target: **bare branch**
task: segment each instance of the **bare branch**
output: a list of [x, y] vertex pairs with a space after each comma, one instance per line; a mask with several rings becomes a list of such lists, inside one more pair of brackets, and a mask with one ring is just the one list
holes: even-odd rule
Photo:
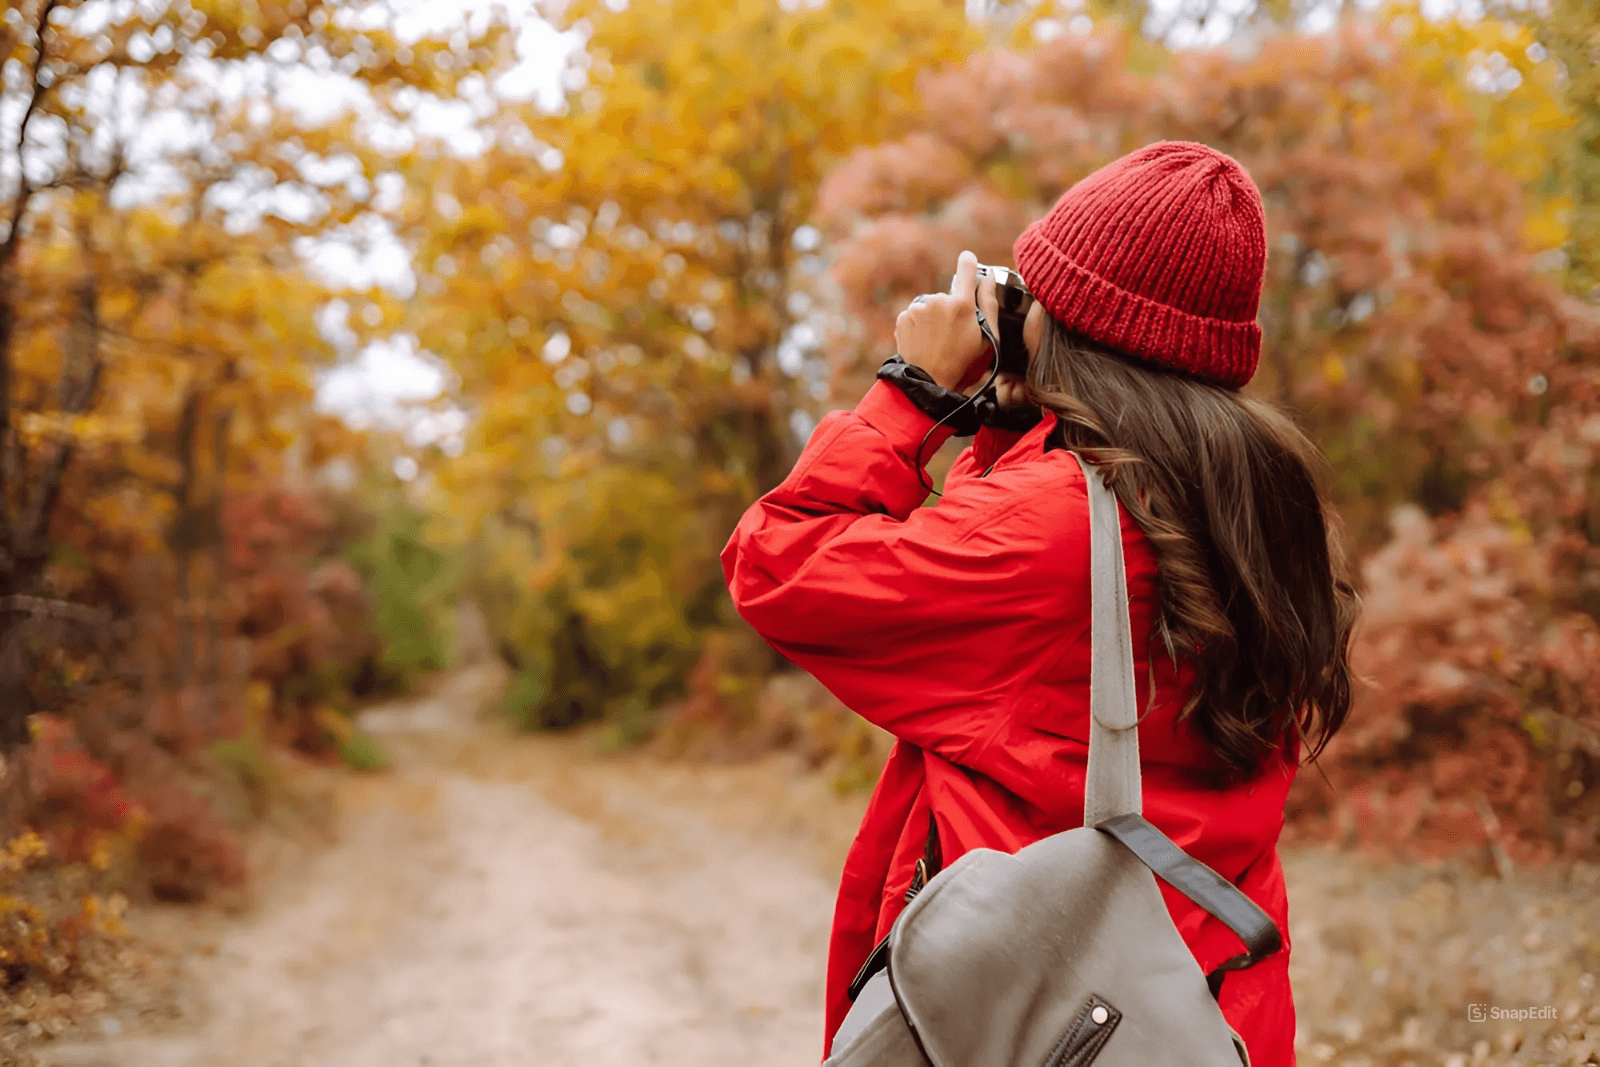
[[[15, 288], [11, 283], [10, 274], [18, 250], [24, 217], [34, 190], [27, 177], [24, 154], [28, 127], [46, 91], [41, 79], [46, 56], [45, 42], [50, 16], [60, 0], [45, 0], [40, 10], [35, 35], [36, 52], [32, 71], [31, 92], [19, 126], [17, 141], [18, 185], [6, 237], [0, 248], [0, 448], [9, 458], [12, 447], [12, 339], [15, 328], [16, 310], [13, 303]], [[15, 532], [12, 527], [6, 480], [7, 471], [0, 464], [0, 547], [7, 557], [14, 555], [16, 546]]]
[[47, 88], [40, 80], [46, 57], [45, 38], [50, 16], [60, 0], [44, 0], [35, 30], [36, 50], [31, 76], [31, 92], [20, 123], [17, 137], [16, 152], [19, 173], [18, 184], [6, 238], [0, 245], [0, 276], [4, 273], [13, 260], [17, 250], [23, 216], [35, 188], [28, 182], [24, 157], [28, 127], [44, 96]]
[[110, 624], [111, 616], [102, 610], [71, 602], [48, 598], [19, 594], [0, 597], [0, 613], [19, 613], [40, 617], [76, 622], [90, 627], [101, 628]]

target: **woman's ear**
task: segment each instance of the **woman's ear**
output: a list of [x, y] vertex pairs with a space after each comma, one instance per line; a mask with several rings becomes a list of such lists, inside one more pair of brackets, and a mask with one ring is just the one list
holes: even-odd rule
[[1043, 327], [1043, 321], [1047, 313], [1042, 304], [1036, 300], [1030, 307], [1025, 318], [1022, 330], [1025, 347], [1031, 360], [1037, 356], [1038, 349]]

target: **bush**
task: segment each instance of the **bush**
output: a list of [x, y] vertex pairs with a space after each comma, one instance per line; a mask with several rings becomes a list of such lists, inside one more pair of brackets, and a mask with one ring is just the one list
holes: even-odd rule
[[122, 833], [140, 813], [110, 767], [90, 755], [79, 739], [73, 722], [57, 716], [36, 715], [29, 721], [34, 740], [22, 759], [22, 778], [26, 788], [25, 824], [39, 837], [46, 852], [65, 862], [87, 861], [102, 838]]
[[425, 514], [410, 504], [400, 492], [375, 490], [364, 500], [365, 507], [376, 511], [368, 534], [345, 549], [345, 556], [361, 575], [371, 601], [371, 625], [377, 636], [376, 675], [366, 687], [368, 691], [408, 690], [419, 675], [444, 669], [449, 659], [449, 628], [444, 620], [451, 600], [453, 573], [443, 552], [423, 540]]
[[678, 753], [707, 757], [738, 757], [773, 748], [796, 750], [808, 767], [824, 775], [838, 793], [871, 790], [894, 743], [892, 736], [849, 710], [811, 675], [795, 670], [764, 674], [761, 652], [754, 645], [761, 640], [748, 631], [714, 634], [690, 684], [690, 696], [669, 708], [659, 738], [661, 745]]
[[355, 770], [367, 772], [384, 770], [390, 766], [391, 760], [387, 752], [380, 743], [369, 735], [356, 733], [340, 741], [338, 746], [340, 757], [344, 764]]
[[38, 672], [54, 672], [34, 687], [55, 709], [30, 716], [32, 743], [17, 755], [0, 834], [37, 832], [56, 864], [87, 863], [107, 841], [120, 842], [123, 884], [160, 899], [191, 901], [247, 876], [241, 832], [265, 815], [278, 795], [274, 748], [284, 746], [367, 770], [383, 767], [387, 758], [373, 740], [356, 735], [347, 717], [331, 708], [345, 705], [360, 670], [379, 650], [361, 572], [337, 555], [352, 537], [333, 500], [268, 483], [224, 498], [222, 530], [227, 537], [226, 597], [203, 597], [195, 586], [179, 598], [172, 561], [129, 562], [134, 543], [86, 541], [75, 557], [123, 601], [116, 614], [134, 620], [93, 643], [60, 644], [39, 659]]
[[505, 708], [514, 721], [527, 728], [561, 728], [604, 719], [618, 728], [618, 739], [642, 740], [654, 731], [661, 706], [682, 695], [709, 633], [722, 624], [712, 609], [723, 590], [712, 541], [697, 514], [683, 506], [679, 488], [663, 473], [617, 466], [597, 469], [549, 487], [548, 516], [537, 530], [499, 519], [486, 520], [467, 550], [467, 588], [482, 607], [492, 635], [515, 674]]
[[242, 843], [212, 805], [188, 786], [185, 767], [146, 742], [124, 737], [114, 768], [86, 751], [73, 723], [57, 716], [34, 716], [35, 740], [24, 762], [25, 799], [20, 821], [43, 841], [49, 854], [62, 863], [90, 862], [118, 841], [124, 842], [132, 867], [123, 874], [161, 900], [199, 900], [210, 886], [238, 883], [245, 873]]
[[53, 855], [42, 836], [26, 832], [0, 847], [0, 989], [10, 994], [26, 984], [38, 982], [55, 992], [65, 989], [84, 977], [85, 965], [96, 948], [124, 933], [119, 919], [127, 904], [120, 894], [104, 892], [106, 853], [102, 851], [89, 863], [65, 863]]
[[422, 549], [413, 534], [419, 518], [402, 508], [397, 517], [366, 512], [372, 501], [348, 497], [324, 497], [269, 487], [229, 499], [230, 559], [243, 596], [232, 626], [251, 643], [251, 677], [269, 690], [259, 723], [265, 742], [285, 745], [316, 756], [337, 756], [339, 743], [318, 715], [327, 705], [348, 706], [356, 695], [407, 687], [417, 671], [444, 666], [444, 630], [432, 621], [439, 615], [424, 584], [440, 578], [440, 557]]
[[207, 749], [206, 756], [224, 781], [235, 785], [244, 798], [243, 809], [230, 822], [242, 826], [248, 819], [258, 817], [264, 813], [267, 806], [271, 772], [268, 753], [258, 738], [252, 735], [216, 740]]
[[136, 860], [140, 876], [155, 899], [176, 902], [193, 902], [203, 899], [213, 887], [240, 884], [248, 873], [241, 840], [208, 802], [184, 786], [169, 781], [146, 783], [136, 794], [144, 814], [144, 824], [136, 845]]
[[317, 709], [316, 720], [328, 734], [342, 762], [350, 768], [361, 771], [373, 771], [385, 769], [389, 764], [388, 754], [376, 739], [360, 732], [348, 715], [326, 706]]
[[1589, 614], [1567, 608], [1550, 595], [1560, 554], [1475, 505], [1451, 522], [1435, 522], [1413, 507], [1395, 512], [1393, 541], [1366, 561], [1365, 611], [1352, 658], [1369, 680], [1350, 724], [1332, 743], [1321, 762], [1325, 777], [1304, 771], [1290, 800], [1291, 836], [1330, 839], [1387, 851], [1436, 856], [1473, 848], [1502, 863], [1539, 863], [1556, 853], [1593, 854], [1600, 836], [1600, 629]]

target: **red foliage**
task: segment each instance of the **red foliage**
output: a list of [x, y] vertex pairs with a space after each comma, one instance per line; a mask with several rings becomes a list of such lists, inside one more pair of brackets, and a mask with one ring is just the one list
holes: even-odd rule
[[239, 607], [232, 621], [233, 630], [251, 641], [251, 676], [270, 685], [274, 695], [270, 726], [271, 739], [311, 753], [329, 752], [330, 740], [314, 718], [315, 709], [377, 648], [361, 577], [347, 561], [321, 558], [335, 533], [329, 514], [313, 496], [276, 487], [229, 496], [224, 511], [229, 557]]
[[1075, 181], [1125, 152], [1159, 139], [1201, 140], [1241, 160], [1263, 192], [1271, 247], [1260, 319], [1265, 333], [1262, 367], [1250, 391], [1284, 402], [1328, 453], [1335, 475], [1332, 489], [1364, 577], [1367, 616], [1357, 635], [1355, 665], [1369, 676], [1347, 728], [1293, 795], [1291, 835], [1340, 838], [1431, 855], [1495, 845], [1514, 860], [1535, 861], [1556, 851], [1594, 855], [1600, 844], [1600, 374], [1600, 314], [1539, 273], [1523, 240], [1522, 186], [1484, 153], [1481, 123], [1469, 101], [1386, 29], [1347, 25], [1335, 34], [1269, 38], [1255, 56], [1196, 50], [1175, 54], [1160, 72], [1139, 72], [1122, 35], [1062, 36], [1024, 55], [993, 51], [924, 82], [924, 119], [900, 141], [859, 151], [823, 183], [816, 221], [835, 242], [834, 275], [856, 327], [830, 349], [840, 397], [859, 395], [892, 343], [893, 319], [913, 294], [942, 288], [960, 248], [1009, 264], [1012, 238]]
[[134, 877], [158, 897], [194, 900], [212, 886], [236, 882], [247, 874], [241, 840], [201, 794], [213, 765], [197, 761], [213, 744], [259, 728], [264, 741], [330, 755], [334, 744], [316, 713], [339, 697], [353, 671], [376, 647], [361, 577], [333, 554], [349, 536], [312, 493], [271, 486], [224, 497], [221, 526], [227, 565], [219, 580], [208, 545], [195, 546], [185, 605], [173, 560], [141, 554], [136, 540], [105, 535], [86, 522], [64, 522], [64, 533], [91, 567], [78, 580], [77, 600], [91, 602], [99, 589], [115, 615], [134, 619], [123, 638], [80, 643], [40, 663], [61, 670], [71, 659], [81, 680], [49, 691], [58, 713], [33, 716], [35, 741], [23, 754], [25, 772], [5, 799], [7, 832], [33, 828], [48, 842], [52, 862], [85, 861], [108, 834], [133, 841]]
[[21, 822], [45, 839], [52, 862], [69, 863], [90, 861], [99, 842], [111, 836], [133, 837], [139, 874], [154, 895], [171, 900], [198, 900], [210, 886], [237, 883], [246, 873], [242, 842], [205, 800], [173, 779], [178, 766], [143, 739], [141, 731], [99, 739], [110, 755], [110, 762], [94, 758], [85, 746], [72, 720], [41, 714], [33, 719], [36, 737], [26, 754], [26, 792]]
[[49, 845], [51, 855], [66, 862], [87, 861], [98, 838], [121, 831], [137, 810], [110, 768], [86, 752], [71, 721], [54, 715], [38, 715], [33, 719], [35, 740], [27, 751], [24, 771], [29, 789], [29, 823]]
[[[1475, 504], [1445, 533], [1414, 508], [1397, 514], [1394, 540], [1367, 560], [1365, 611], [1354, 662], [1371, 683], [1350, 723], [1322, 758], [1326, 783], [1312, 773], [1303, 777], [1291, 806], [1301, 835], [1327, 836], [1430, 855], [1495, 842], [1514, 860], [1538, 862], [1561, 850], [1580, 855], [1594, 851], [1600, 829], [1600, 630], [1586, 612], [1550, 610], [1560, 553], [1520, 538]], [[1329, 782], [1339, 803], [1330, 806]]]
[[245, 878], [247, 869], [242, 845], [238, 837], [204, 799], [174, 783], [157, 781], [146, 784], [137, 794], [146, 815], [137, 843], [137, 860], [153, 894], [164, 900], [191, 901], [200, 899], [212, 886], [237, 884]]

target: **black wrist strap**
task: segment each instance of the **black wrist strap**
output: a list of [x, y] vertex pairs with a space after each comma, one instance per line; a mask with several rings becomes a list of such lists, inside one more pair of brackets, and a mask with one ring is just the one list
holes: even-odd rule
[[957, 437], [973, 436], [981, 425], [973, 405], [958, 411], [970, 400], [966, 396], [938, 385], [926, 371], [905, 361], [900, 355], [894, 355], [884, 362], [876, 376], [880, 380], [888, 381], [898, 387], [916, 407], [930, 417], [951, 427]]
[[925, 414], [952, 427], [956, 437], [973, 436], [981, 425], [1016, 432], [1025, 432], [1038, 424], [1043, 416], [1035, 408], [1001, 408], [989, 389], [970, 399], [962, 394], [939, 386], [925, 370], [907, 362], [899, 354], [889, 358], [878, 371], [877, 378], [893, 383]]

